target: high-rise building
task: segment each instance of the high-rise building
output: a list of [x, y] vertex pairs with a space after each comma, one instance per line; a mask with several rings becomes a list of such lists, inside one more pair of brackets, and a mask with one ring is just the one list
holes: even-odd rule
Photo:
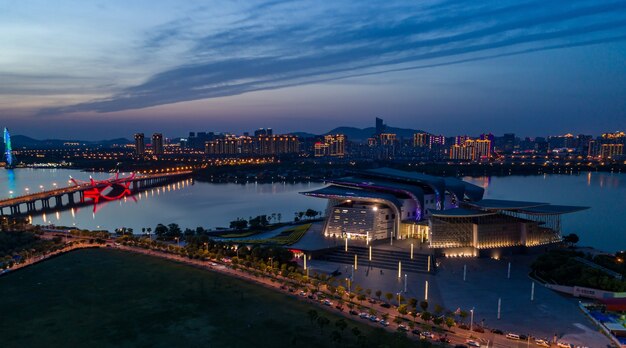
[[515, 147], [515, 134], [513, 133], [505, 133], [503, 137], [503, 149], [505, 153], [512, 153]]
[[376, 117], [375, 122], [375, 127], [376, 133], [374, 134], [378, 136], [380, 135], [386, 131], [386, 126], [384, 123], [383, 119]]
[[600, 154], [603, 159], [615, 159], [616, 156], [620, 156], [624, 154], [623, 153], [624, 144], [602, 144], [601, 148], [601, 152]]
[[491, 157], [492, 143], [492, 141], [488, 139], [478, 139], [474, 141], [474, 160], [487, 159]]
[[256, 130], [255, 129], [254, 135], [255, 137], [262, 136], [271, 136], [273, 135], [273, 131], [272, 128], [260, 128]]
[[441, 135], [430, 135], [429, 140], [429, 144], [431, 148], [445, 145], [445, 136]]
[[467, 140], [472, 139], [469, 136], [465, 135], [463, 136], [456, 136], [455, 139], [454, 145], [463, 145]]
[[450, 159], [461, 160], [478, 161], [482, 159], [487, 159], [491, 157], [491, 140], [471, 139], [467, 139], [464, 143], [460, 144], [455, 144], [450, 147]]
[[134, 136], [135, 145], [135, 149], [134, 154], [137, 156], [143, 156], [145, 152], [145, 137], [144, 133], [136, 133]]
[[413, 146], [415, 147], [419, 147], [423, 148], [425, 147], [429, 147], [429, 134], [427, 133], [415, 133], [413, 136]]
[[164, 154], [164, 150], [163, 135], [160, 133], [154, 133], [152, 136], [152, 149], [153, 155], [162, 155]]
[[317, 157], [330, 156], [334, 156], [341, 157], [345, 156], [345, 145], [346, 139], [345, 135], [341, 134], [335, 134], [333, 135], [326, 135], [323, 142], [316, 142], [314, 146], [314, 155]]
[[480, 135], [479, 139], [482, 140], [489, 140], [490, 142], [490, 153], [494, 151], [495, 141], [495, 136], [491, 133], [484, 133]]

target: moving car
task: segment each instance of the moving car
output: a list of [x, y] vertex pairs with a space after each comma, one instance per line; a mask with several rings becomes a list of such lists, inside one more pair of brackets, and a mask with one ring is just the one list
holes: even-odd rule
[[545, 339], [541, 339], [537, 338], [536, 340], [535, 338], [535, 344], [542, 347], [550, 347], [550, 343], [546, 340]]
[[466, 342], [466, 344], [472, 347], [480, 347], [480, 343], [477, 342], [477, 341], [469, 339], [467, 339]]
[[508, 339], [516, 340], [520, 340], [520, 336], [517, 334], [511, 333], [507, 333], [505, 337]]

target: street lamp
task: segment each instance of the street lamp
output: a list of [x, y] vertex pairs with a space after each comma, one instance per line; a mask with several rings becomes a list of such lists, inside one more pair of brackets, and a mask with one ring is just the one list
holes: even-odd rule
[[473, 307], [470, 311], [470, 332], [473, 331], [473, 319], [474, 313], [474, 309]]

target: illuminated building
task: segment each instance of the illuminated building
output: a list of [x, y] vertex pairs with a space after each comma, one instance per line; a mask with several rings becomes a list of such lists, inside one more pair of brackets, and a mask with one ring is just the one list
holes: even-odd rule
[[152, 136], [152, 151], [153, 155], [162, 155], [164, 154], [164, 150], [163, 135], [160, 133], [154, 133]]
[[613, 159], [617, 156], [619, 156], [623, 155], [623, 151], [624, 145], [622, 144], [602, 144], [601, 146], [601, 150], [600, 155], [602, 159]]
[[483, 140], [479, 139], [475, 140], [471, 139], [466, 139], [463, 143], [459, 144], [452, 145], [450, 149], [450, 159], [459, 160], [477, 161], [483, 159], [488, 159], [491, 155], [491, 140]]
[[427, 243], [436, 253], [445, 255], [494, 256], [503, 248], [520, 248], [535, 247], [561, 241], [561, 215], [587, 209], [586, 207], [558, 206], [545, 203], [483, 199], [484, 189], [459, 179], [448, 177], [439, 177], [387, 168], [378, 168], [355, 173], [351, 176], [330, 180], [327, 187], [301, 193], [308, 196], [328, 199], [323, 232], [326, 237], [375, 240], [384, 239], [417, 239]]
[[326, 135], [324, 138], [324, 142], [319, 142], [315, 143], [314, 147], [315, 157], [334, 156], [341, 157], [345, 156], [345, 147], [346, 139], [345, 135], [341, 134], [336, 134], [334, 135]]
[[427, 133], [415, 133], [413, 136], [413, 146], [416, 147], [424, 148], [425, 147], [429, 147], [430, 143], [429, 142], [429, 134]]
[[205, 142], [205, 153], [209, 155], [233, 155], [238, 154], [261, 155], [270, 155], [293, 154], [299, 152], [299, 142], [297, 137], [292, 135], [262, 135], [255, 137], [243, 136], [239, 137], [231, 135]]
[[437, 147], [444, 146], [445, 144], [445, 136], [441, 135], [430, 135], [429, 140], [429, 144], [431, 149]]
[[145, 153], [145, 138], [144, 133], [137, 133], [134, 135], [135, 147], [134, 154], [137, 156], [143, 156]]

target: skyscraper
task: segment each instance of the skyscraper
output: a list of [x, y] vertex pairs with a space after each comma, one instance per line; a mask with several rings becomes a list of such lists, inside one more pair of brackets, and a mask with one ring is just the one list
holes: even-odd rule
[[386, 126], [381, 118], [376, 117], [375, 121], [376, 133], [375, 135], [379, 135], [386, 132]]
[[413, 146], [416, 147], [428, 147], [429, 145], [429, 134], [427, 133], [415, 133], [413, 136]]
[[163, 155], [164, 153], [163, 139], [163, 135], [160, 133], [154, 133], [152, 136], [152, 147], [153, 155]]
[[134, 152], [136, 156], [140, 156], [144, 155], [145, 151], [145, 138], [144, 133], [137, 133], [134, 135], [135, 145], [135, 152]]

